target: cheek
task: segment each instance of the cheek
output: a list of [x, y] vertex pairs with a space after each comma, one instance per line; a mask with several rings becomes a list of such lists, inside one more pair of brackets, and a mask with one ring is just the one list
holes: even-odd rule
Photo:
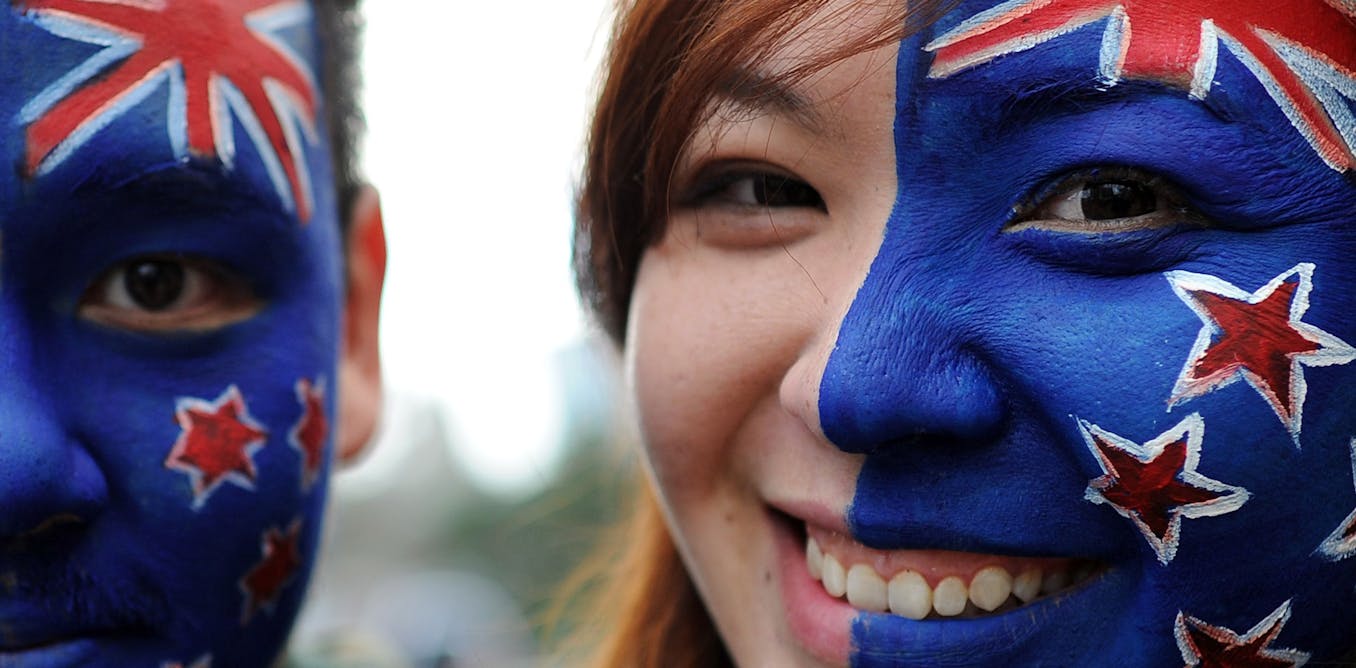
[[778, 387], [813, 328], [814, 311], [801, 291], [787, 289], [794, 284], [779, 264], [750, 257], [725, 256], [711, 250], [672, 244], [652, 248], [644, 258], [632, 302], [626, 354], [628, 372], [649, 461], [666, 496], [708, 492], [730, 475], [739, 452], [752, 415], [778, 398]]

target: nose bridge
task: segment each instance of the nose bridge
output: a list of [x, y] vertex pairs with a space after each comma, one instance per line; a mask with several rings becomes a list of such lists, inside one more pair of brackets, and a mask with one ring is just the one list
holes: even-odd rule
[[[840, 324], [836, 343], [828, 356], [819, 388], [819, 417], [824, 435], [844, 451], [866, 453], [880, 452], [883, 447], [930, 444], [977, 445], [995, 438], [1005, 419], [1004, 401], [994, 376], [982, 356], [976, 323], [983, 320], [979, 291], [923, 249], [911, 249], [889, 232], [868, 276]], [[902, 221], [892, 220], [889, 227], [898, 229]]]
[[63, 426], [55, 391], [65, 396], [80, 397], [80, 389], [74, 387], [54, 388], [46, 381], [36, 337], [19, 308], [4, 293], [0, 291], [0, 540], [25, 537], [46, 527], [89, 520], [106, 499], [107, 491], [102, 473], [91, 455]]

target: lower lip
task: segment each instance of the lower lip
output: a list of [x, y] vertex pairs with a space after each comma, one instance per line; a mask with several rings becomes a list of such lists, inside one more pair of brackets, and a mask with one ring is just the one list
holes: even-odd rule
[[778, 553], [780, 584], [787, 622], [793, 634], [807, 652], [822, 661], [835, 665], [846, 665], [849, 659], [851, 647], [850, 633], [853, 619], [859, 612], [842, 600], [829, 596], [820, 584], [810, 576], [805, 563], [803, 539], [799, 541], [789, 518], [774, 513], [772, 517]]
[[[805, 564], [803, 539], [798, 540], [793, 519], [773, 512], [772, 517], [776, 535], [782, 593], [789, 627], [801, 644], [811, 655], [833, 665], [931, 666], [947, 665], [960, 655], [976, 665], [1020, 665], [1035, 658], [1030, 653], [1041, 650], [1048, 643], [1069, 649], [1070, 640], [1082, 636], [1075, 627], [1092, 628], [1109, 625], [1132, 593], [1136, 582], [1132, 572], [1114, 567], [1061, 594], [1047, 597], [1007, 613], [967, 619], [917, 621], [890, 614], [859, 611], [840, 599], [829, 596], [820, 583], [811, 578]], [[1081, 637], [1081, 642], [1096, 642], [1095, 638]]]
[[0, 666], [19, 668], [24, 667], [51, 667], [92, 665], [98, 656], [98, 641], [91, 638], [77, 638], [57, 641], [24, 649], [8, 649], [0, 648]]

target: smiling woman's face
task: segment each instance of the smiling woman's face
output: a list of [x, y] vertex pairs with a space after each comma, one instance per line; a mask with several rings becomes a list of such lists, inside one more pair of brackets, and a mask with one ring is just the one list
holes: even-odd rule
[[[1280, 16], [1264, 2], [1014, 2], [967, 1], [923, 34], [846, 60], [792, 85], [744, 85], [718, 98], [679, 166], [667, 233], [644, 254], [632, 306], [627, 354], [650, 466], [683, 555], [728, 647], [741, 665], [1235, 665], [1287, 665], [1340, 657], [1356, 644], [1356, 486], [1354, 474], [1356, 322], [1356, 189], [1351, 178], [1356, 29], [1335, 3], [1303, 1]], [[855, 38], [844, 25], [874, 25], [876, 8], [856, 20], [810, 26], [749, 76], [770, 80], [808, 54]]]

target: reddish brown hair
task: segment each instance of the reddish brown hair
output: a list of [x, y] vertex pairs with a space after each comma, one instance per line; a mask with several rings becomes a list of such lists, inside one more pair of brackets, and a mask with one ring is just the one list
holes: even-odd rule
[[[771, 56], [775, 48], [810, 27], [807, 20], [840, 21], [854, 8], [824, 13], [831, 0], [620, 0], [592, 127], [576, 207], [574, 262], [580, 294], [598, 322], [617, 343], [625, 337], [627, 311], [641, 254], [664, 233], [672, 173], [688, 141], [719, 89], [741, 89], [740, 72], [750, 72]], [[729, 658], [678, 556], [653, 493], [641, 483], [632, 520], [574, 581], [592, 592], [593, 604], [585, 617], [594, 629], [583, 633], [594, 649], [584, 665], [617, 667], [730, 665]], [[939, 17], [955, 0], [908, 0], [879, 0], [898, 7], [888, 21], [864, 38], [817, 55], [778, 75], [778, 83], [801, 79], [838, 60], [896, 41]]]

